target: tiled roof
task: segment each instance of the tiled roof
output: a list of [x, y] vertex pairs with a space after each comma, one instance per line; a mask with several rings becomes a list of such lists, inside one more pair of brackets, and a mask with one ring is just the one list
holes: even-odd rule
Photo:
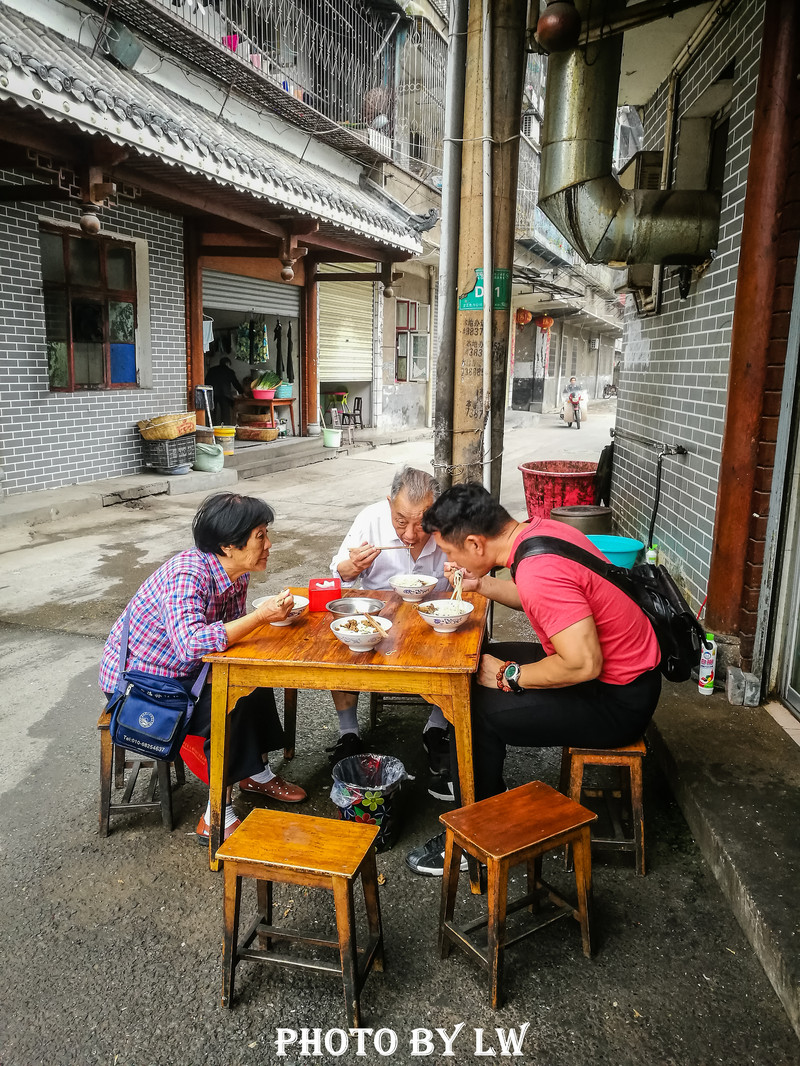
[[283, 206], [363, 236], [373, 242], [419, 254], [419, 238], [405, 219], [368, 191], [295, 156], [145, 78], [141, 74], [117, 68], [102, 55], [66, 39], [53, 30], [0, 4], [0, 99], [33, 108], [52, 119], [74, 125], [84, 131], [102, 135], [145, 156], [151, 156], [273, 204]]

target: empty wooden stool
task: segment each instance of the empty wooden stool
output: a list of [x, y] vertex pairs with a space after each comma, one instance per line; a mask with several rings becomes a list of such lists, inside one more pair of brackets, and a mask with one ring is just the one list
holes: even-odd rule
[[[101, 741], [101, 787], [98, 835], [108, 836], [110, 814], [150, 809], [161, 809], [162, 824], [172, 832], [174, 825], [170, 763], [141, 757], [113, 744], [110, 733], [110, 713], [104, 710], [97, 723]], [[139, 772], [143, 769], [150, 769], [150, 777], [144, 802], [130, 802], [136, 784]], [[185, 779], [183, 760], [178, 755], [174, 761], [176, 784], [183, 784]], [[125, 790], [119, 803], [111, 803], [112, 777], [114, 787]], [[158, 799], [154, 797], [158, 785]]]
[[[591, 880], [590, 825], [597, 816], [542, 782], [536, 781], [439, 817], [446, 828], [446, 836], [439, 933], [439, 946], [442, 957], [446, 959], [453, 944], [480, 961], [489, 970], [491, 1005], [496, 1009], [501, 1003], [501, 985], [504, 948], [562, 917], [573, 917], [580, 923], [584, 955], [591, 956], [590, 914]], [[462, 851], [487, 865], [488, 914], [461, 927], [452, 922]], [[542, 855], [566, 844], [573, 846], [577, 901], [577, 907], [568, 902], [541, 878]], [[536, 916], [541, 893], [545, 893], [558, 910], [537, 917], [521, 932], [506, 938], [506, 915], [528, 907]], [[520, 862], [527, 865], [527, 894], [510, 904], [507, 899], [509, 870]], [[483, 951], [469, 934], [487, 927], [487, 948]]]
[[[383, 942], [374, 845], [378, 826], [348, 822], [255, 808], [217, 851], [217, 858], [224, 861], [223, 1006], [232, 1006], [235, 970], [239, 960], [245, 959], [298, 969], [337, 974], [343, 978], [348, 1026], [357, 1028], [360, 1022], [359, 995], [370, 969], [383, 970]], [[272, 882], [324, 888], [333, 892], [338, 936], [335, 940], [278, 928], [272, 925]], [[271, 941], [280, 939], [338, 949], [340, 967], [273, 953]], [[242, 878], [256, 879], [258, 914], [238, 944]], [[361, 876], [368, 927], [368, 942], [364, 948], [357, 947], [353, 892], [356, 877]], [[260, 951], [249, 947], [257, 935]]]
[[[643, 817], [642, 762], [646, 752], [645, 741], [641, 739], [632, 745], [610, 749], [600, 749], [569, 747], [563, 748], [560, 789], [578, 803], [584, 788], [583, 779], [585, 766], [607, 766], [620, 768], [621, 773], [629, 772], [625, 790], [630, 793], [633, 839], [623, 837], [621, 825], [615, 825], [616, 833], [614, 837], [600, 838], [593, 834], [592, 843], [602, 849], [633, 852], [635, 856], [635, 866], [640, 875], [645, 875], [645, 859]], [[598, 789], [601, 794], [607, 790]], [[612, 821], [618, 822], [612, 815]]]

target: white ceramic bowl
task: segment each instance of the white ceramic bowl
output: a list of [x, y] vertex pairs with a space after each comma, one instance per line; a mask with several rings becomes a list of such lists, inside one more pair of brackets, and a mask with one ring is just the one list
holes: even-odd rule
[[[357, 621], [363, 621], [365, 615], [353, 615], [346, 618], [340, 618], [329, 624], [335, 636], [352, 650], [358, 652], [372, 649], [383, 639], [383, 635], [371, 630], [360, 633], [350, 631], [344, 628], [348, 622]], [[386, 631], [391, 628], [393, 622], [384, 618], [375, 619], [376, 623]]]
[[438, 579], [425, 575], [405, 574], [388, 580], [395, 592], [399, 594], [404, 601], [411, 602], [418, 602], [433, 589]]
[[[308, 610], [309, 598], [295, 594], [293, 606], [289, 614], [285, 620], [271, 622], [270, 625], [278, 627], [289, 626]], [[254, 608], [265, 602], [269, 597], [262, 597], [252, 602]]]
[[454, 632], [467, 619], [474, 608], [472, 603], [464, 601], [456, 601], [448, 599], [430, 600], [423, 607], [436, 607], [441, 604], [447, 604], [449, 608], [460, 608], [459, 614], [447, 614], [429, 613], [420, 609], [418, 613], [436, 632], [441, 634]]

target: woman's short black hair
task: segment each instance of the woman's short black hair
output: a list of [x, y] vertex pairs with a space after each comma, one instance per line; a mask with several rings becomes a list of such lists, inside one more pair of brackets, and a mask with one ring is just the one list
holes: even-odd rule
[[468, 535], [475, 534], [490, 537], [497, 536], [513, 518], [491, 495], [483, 486], [475, 483], [464, 483], [453, 486], [442, 494], [423, 514], [422, 527], [428, 533], [438, 532], [447, 541], [460, 547]]
[[193, 520], [193, 534], [196, 547], [201, 551], [221, 555], [223, 546], [233, 545], [239, 549], [245, 546], [253, 529], [259, 526], [271, 524], [274, 520], [274, 512], [268, 504], [260, 499], [235, 493], [219, 493], [209, 497], [202, 503]]

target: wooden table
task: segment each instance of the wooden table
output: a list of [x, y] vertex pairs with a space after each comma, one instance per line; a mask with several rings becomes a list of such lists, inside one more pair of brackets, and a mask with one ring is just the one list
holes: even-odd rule
[[[239, 699], [259, 687], [285, 688], [285, 741], [287, 757], [293, 756], [297, 689], [338, 690], [416, 694], [439, 706], [455, 729], [462, 804], [474, 803], [470, 690], [471, 675], [477, 670], [486, 621], [487, 600], [479, 596], [464, 595], [475, 607], [468, 620], [452, 634], [437, 634], [417, 613], [416, 608], [391, 591], [343, 590], [343, 595], [368, 596], [386, 601], [380, 615], [391, 620], [393, 625], [376, 649], [356, 654], [334, 636], [329, 627], [335, 617], [328, 612], [308, 612], [288, 627], [263, 626], [225, 651], [204, 657], [212, 665], [210, 798], [211, 810], [209, 853], [211, 870], [220, 868], [215, 854], [220, 844], [229, 734], [229, 714]], [[292, 593], [307, 595], [306, 588], [292, 588]]]
[[246, 397], [239, 397], [234, 402], [235, 408], [250, 407], [264, 407], [269, 409], [269, 419], [273, 426], [277, 424], [274, 410], [284, 407], [288, 407], [292, 430], [292, 436], [296, 435], [295, 423], [293, 406], [294, 402], [294, 398], [283, 398], [261, 399]]

